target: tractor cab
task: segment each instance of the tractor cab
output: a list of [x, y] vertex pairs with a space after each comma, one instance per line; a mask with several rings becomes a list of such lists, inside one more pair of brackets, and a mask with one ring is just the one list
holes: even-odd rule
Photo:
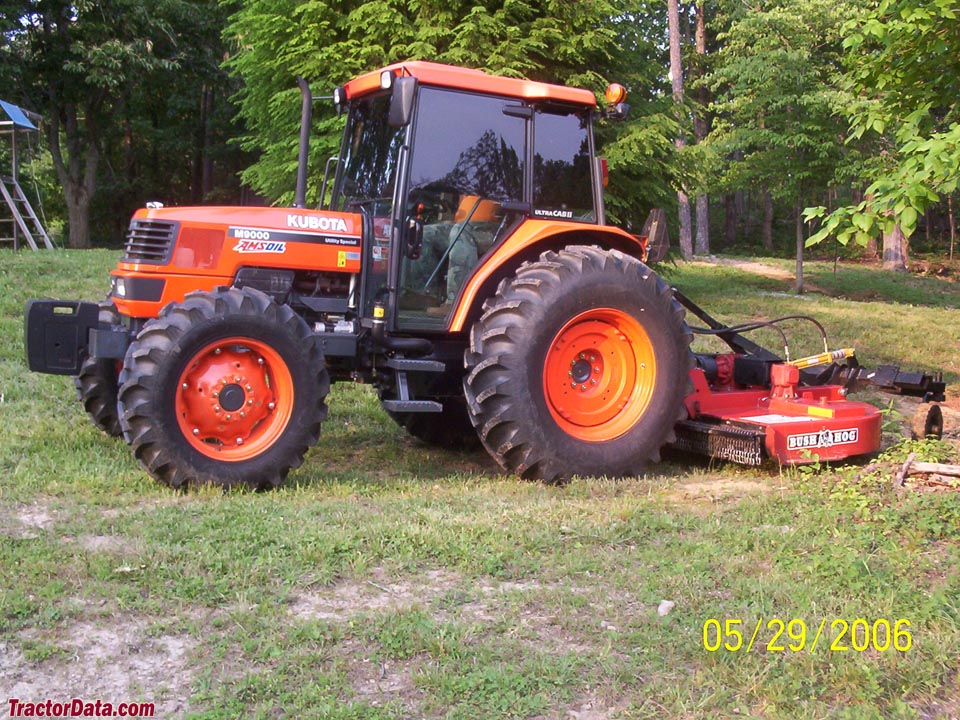
[[486, 259], [512, 239], [518, 249], [537, 244], [528, 227], [516, 237], [527, 221], [568, 224], [566, 232], [604, 222], [599, 166], [594, 160], [592, 118], [597, 103], [589, 91], [489, 76], [477, 71], [413, 61], [358, 78], [335, 91], [334, 99], [347, 117], [330, 209], [362, 215], [366, 238], [363, 291], [367, 306], [383, 314], [387, 332], [435, 334], [462, 328], [484, 273], [478, 271]]

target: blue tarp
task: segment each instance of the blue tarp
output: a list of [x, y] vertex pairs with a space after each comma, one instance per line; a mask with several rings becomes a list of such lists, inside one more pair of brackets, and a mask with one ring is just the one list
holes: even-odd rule
[[36, 126], [29, 120], [25, 112], [19, 107], [10, 103], [0, 100], [0, 107], [14, 124], [32, 130], [37, 130]]

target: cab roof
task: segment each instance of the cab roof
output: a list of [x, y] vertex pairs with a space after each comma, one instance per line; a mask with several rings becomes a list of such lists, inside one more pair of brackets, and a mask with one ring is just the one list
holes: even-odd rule
[[347, 83], [344, 87], [348, 100], [381, 89], [381, 75], [386, 71], [391, 71], [397, 76], [415, 76], [421, 84], [506, 96], [529, 101], [551, 101], [575, 104], [590, 107], [596, 107], [596, 99], [592, 91], [584, 89], [492, 75], [474, 69], [422, 61], [412, 61], [393, 64], [361, 76]]

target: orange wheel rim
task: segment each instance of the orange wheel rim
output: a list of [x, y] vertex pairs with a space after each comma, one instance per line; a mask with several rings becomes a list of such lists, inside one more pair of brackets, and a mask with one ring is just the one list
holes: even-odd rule
[[622, 436], [638, 422], [650, 404], [657, 373], [655, 354], [649, 336], [638, 321], [624, 311], [608, 308], [599, 308], [584, 312], [566, 323], [553, 339], [544, 362], [543, 388], [547, 405], [553, 418], [564, 432], [577, 439], [594, 442], [609, 440]]
[[208, 344], [194, 355], [180, 375], [176, 392], [175, 412], [180, 429], [191, 447], [207, 457], [229, 462], [244, 461], [258, 456], [274, 444], [285, 430], [291, 418], [294, 399], [293, 380], [287, 364], [273, 348], [262, 342], [244, 337], [231, 337]]

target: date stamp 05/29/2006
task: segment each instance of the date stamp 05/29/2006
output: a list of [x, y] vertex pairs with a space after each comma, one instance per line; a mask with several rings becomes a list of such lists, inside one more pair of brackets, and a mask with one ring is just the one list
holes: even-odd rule
[[825, 618], [814, 624], [798, 618], [788, 619], [759, 617], [756, 622], [746, 623], [742, 619], [730, 618], [724, 619], [710, 618], [704, 621], [702, 629], [702, 644], [708, 652], [748, 652], [759, 651], [774, 652], [813, 653], [818, 650], [830, 652], [907, 652], [914, 645], [910, 620]]

